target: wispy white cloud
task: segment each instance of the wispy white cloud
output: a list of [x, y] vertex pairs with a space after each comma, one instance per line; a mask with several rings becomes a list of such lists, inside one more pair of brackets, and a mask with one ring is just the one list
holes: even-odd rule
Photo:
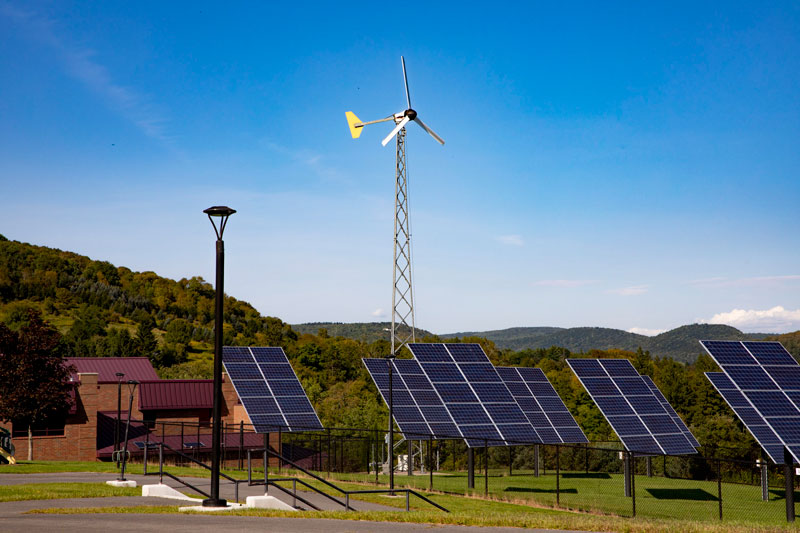
[[350, 183], [350, 179], [345, 177], [339, 170], [332, 167], [327, 164], [323, 155], [310, 149], [302, 148], [293, 148], [277, 143], [270, 139], [261, 139], [259, 143], [262, 146], [286, 157], [292, 161], [306, 167], [312, 171], [319, 177], [328, 180], [339, 182]]
[[667, 329], [655, 329], [647, 328], [633, 327], [627, 330], [628, 332], [648, 336], [654, 336], [665, 332]]
[[502, 244], [512, 246], [524, 246], [524, 241], [520, 235], [502, 235], [495, 238], [495, 239]]
[[788, 310], [781, 306], [777, 306], [764, 310], [754, 310], [734, 309], [728, 312], [717, 313], [709, 319], [700, 321], [705, 323], [730, 325], [743, 331], [773, 333], [779, 333], [800, 330], [800, 309]]
[[637, 286], [632, 286], [615, 289], [610, 289], [606, 292], [610, 294], [615, 294], [623, 296], [633, 296], [640, 295], [646, 293], [649, 289], [649, 285], [635, 285]]
[[736, 278], [716, 277], [693, 280], [686, 284], [704, 288], [748, 287], [780, 287], [791, 283], [800, 281], [800, 275], [779, 275], [775, 276], [750, 277], [742, 278]]
[[597, 280], [581, 280], [577, 279], [573, 280], [567, 279], [556, 279], [552, 280], [541, 280], [533, 283], [534, 286], [541, 286], [561, 288], [571, 288], [583, 286], [597, 283]]
[[23, 10], [6, 3], [0, 3], [0, 15], [25, 28], [27, 35], [51, 48], [55, 52], [54, 56], [60, 61], [65, 72], [102, 98], [110, 108], [119, 113], [134, 124], [143, 134], [166, 145], [172, 145], [173, 139], [166, 132], [167, 120], [144, 95], [131, 88], [117, 83], [108, 69], [97, 60], [95, 51], [89, 48], [81, 48], [73, 45], [59, 36], [53, 22], [32, 11]]
[[384, 318], [387, 316], [385, 312], [382, 308], [378, 308], [371, 313], [372, 316], [378, 318]]

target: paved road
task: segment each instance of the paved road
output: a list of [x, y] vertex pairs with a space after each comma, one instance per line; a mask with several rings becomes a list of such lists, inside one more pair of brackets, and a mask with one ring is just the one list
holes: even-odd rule
[[[416, 533], [420, 532], [445, 533], [521, 533], [519, 528], [490, 528], [406, 523], [300, 518], [255, 517], [233, 516], [222, 514], [88, 514], [63, 515], [23, 514], [31, 509], [56, 508], [115, 507], [150, 505], [177, 507], [176, 500], [138, 497], [110, 497], [10, 502], [0, 503], [0, 531], [7, 532], [55, 531], [69, 533], [83, 533], [90, 531], [134, 532], [167, 530], [171, 533], [197, 533], [227, 531], [264, 530], [285, 533]], [[90, 473], [60, 473], [56, 474], [0, 474], [0, 485], [53, 482], [98, 482], [113, 478], [113, 475]], [[130, 478], [149, 483], [157, 482], [157, 478], [131, 475]], [[263, 487], [247, 487], [257, 494], [263, 493]], [[553, 530], [531, 529], [532, 533], [545, 533]], [[358, 502], [359, 508], [365, 508], [365, 502]], [[385, 507], [373, 504], [376, 509]], [[242, 495], [246, 489], [242, 486]]]

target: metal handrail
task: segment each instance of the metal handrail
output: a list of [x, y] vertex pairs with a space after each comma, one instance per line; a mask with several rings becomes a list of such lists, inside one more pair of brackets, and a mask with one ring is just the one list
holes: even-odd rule
[[[147, 473], [143, 475], [159, 475], [159, 483], [163, 482], [164, 475], [179, 482], [206, 497], [211, 497], [207, 493], [169, 473], [164, 471], [163, 452], [165, 448], [182, 457], [208, 470], [212, 470], [209, 466], [177, 450], [162, 442], [158, 442], [159, 454], [159, 472]], [[244, 483], [248, 480], [238, 480], [219, 471], [219, 475], [229, 481], [234, 485], [234, 501], [239, 502], [239, 483]]]

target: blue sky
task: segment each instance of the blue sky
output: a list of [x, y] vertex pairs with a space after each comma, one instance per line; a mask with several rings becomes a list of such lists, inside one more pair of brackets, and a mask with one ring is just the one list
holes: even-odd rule
[[800, 330], [800, 247], [798, 241], [800, 186], [800, 8], [797, 3], [633, 4], [522, 4], [407, 3], [402, 10], [372, 3], [137, 3], [0, 2], [0, 171], [4, 216], [0, 232], [12, 239], [59, 248], [174, 278], [198, 275], [213, 281], [213, 231], [201, 210], [222, 203], [237, 209], [226, 232], [226, 292], [288, 322], [384, 320], [389, 316], [391, 285], [394, 149], [379, 145], [391, 125], [369, 126], [358, 141], [350, 138], [343, 112], [351, 110], [366, 121], [405, 109], [399, 56], [406, 56], [413, 107], [448, 143], [442, 148], [417, 127], [408, 129], [408, 158], [414, 240], [417, 324], [438, 333], [520, 326], [605, 326], [650, 333], [697, 321], [725, 322], [747, 331]]

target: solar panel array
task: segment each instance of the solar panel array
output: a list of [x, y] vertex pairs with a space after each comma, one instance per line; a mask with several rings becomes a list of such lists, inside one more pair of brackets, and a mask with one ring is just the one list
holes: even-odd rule
[[[777, 450], [770, 434], [762, 430], [765, 425], [778, 437], [779, 443], [789, 451], [796, 461], [800, 463], [800, 366], [779, 342], [731, 341], [700, 341], [703, 346], [750, 405], [754, 411], [745, 411], [747, 419], [741, 418], [755, 436], [757, 431], [762, 432], [762, 438], [756, 437], [775, 463], [783, 463], [782, 458], [775, 457]], [[726, 396], [739, 398], [728, 388]], [[766, 449], [767, 444], [772, 448], [772, 452]], [[740, 409], [748, 409], [742, 405]]]
[[510, 392], [544, 443], [548, 444], [569, 443], [586, 443], [588, 440], [541, 369], [535, 368], [497, 367], [497, 372], [508, 388]]
[[649, 376], [645, 375], [641, 375], [642, 378], [670, 416], [692, 445], [696, 448], [701, 446], [684, 422], [677, 413], [660, 390]]
[[629, 361], [625, 359], [566, 359], [568, 363], [618, 436], [627, 450], [641, 453], [674, 455], [693, 454], [697, 451]]
[[528, 443], [542, 443], [541, 439], [524, 414], [482, 349], [479, 344], [432, 344], [410, 343], [409, 348], [445, 405], [469, 446], [492, 446]]
[[776, 464], [784, 464], [783, 447], [780, 439], [768, 424], [764, 418], [760, 416], [747, 399], [731, 380], [722, 372], [706, 372], [705, 375], [727, 403], [744, 424], [753, 437]]
[[[460, 438], [461, 434], [450, 416], [449, 412], [416, 361], [407, 359], [395, 359], [392, 373], [392, 394], [393, 416], [401, 431], [407, 439], [417, 439], [434, 435], [441, 438]], [[365, 358], [363, 361], [385, 402], [389, 405], [389, 359], [371, 359]]]
[[322, 429], [322, 425], [286, 356], [280, 347], [223, 347], [223, 364], [246, 411], [257, 433], [275, 432], [279, 429], [291, 432], [315, 430]]

